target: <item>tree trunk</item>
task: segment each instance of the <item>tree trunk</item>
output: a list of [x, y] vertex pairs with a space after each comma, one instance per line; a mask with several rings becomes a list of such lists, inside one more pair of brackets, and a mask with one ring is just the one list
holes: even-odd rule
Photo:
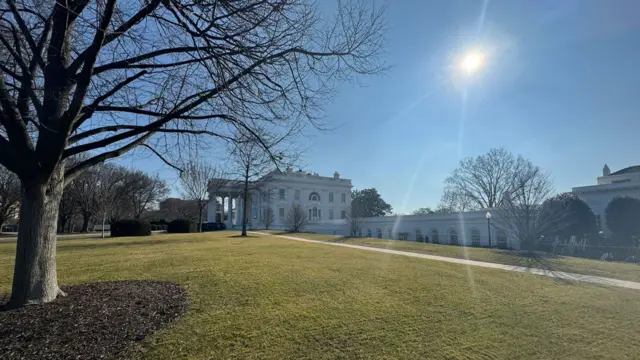
[[53, 300], [59, 295], [65, 295], [58, 286], [56, 268], [56, 231], [60, 201], [63, 190], [63, 175], [62, 168], [54, 171], [51, 179], [45, 183], [35, 181], [27, 182], [21, 181], [21, 198], [20, 219], [12, 291], [10, 302], [10, 307], [19, 307], [30, 304], [36, 304], [49, 302]]
[[198, 220], [199, 218], [198, 224], [198, 228], [196, 232], [202, 232], [203, 218], [204, 207], [203, 206], [199, 206], [199, 211]]
[[247, 231], [246, 227], [247, 221], [247, 208], [248, 190], [248, 185], [249, 181], [248, 172], [245, 177], [244, 186], [243, 206], [242, 223], [242, 231], [241, 236], [247, 236]]
[[88, 228], [90, 220], [90, 215], [85, 213], [83, 213], [83, 219], [82, 232], [88, 232]]

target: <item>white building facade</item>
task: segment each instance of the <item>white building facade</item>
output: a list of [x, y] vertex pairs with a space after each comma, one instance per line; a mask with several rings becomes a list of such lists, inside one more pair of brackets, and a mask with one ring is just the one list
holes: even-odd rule
[[[247, 223], [250, 228], [265, 229], [271, 213], [272, 219], [269, 229], [287, 229], [287, 215], [294, 205], [300, 205], [307, 215], [305, 231], [311, 231], [329, 233], [345, 227], [347, 214], [349, 210], [351, 201], [351, 180], [340, 178], [338, 171], [331, 177], [320, 176], [319, 174], [293, 170], [290, 168], [285, 172], [274, 171], [258, 181], [252, 184]], [[227, 228], [239, 227], [242, 223], [243, 206], [242, 195], [243, 183], [224, 179], [225, 185], [216, 187], [215, 191], [210, 190], [208, 212], [208, 222], [225, 221]], [[217, 203], [223, 203], [221, 210]]]
[[626, 196], [640, 199], [640, 166], [631, 166], [612, 173], [606, 163], [602, 172], [602, 176], [597, 177], [597, 185], [574, 187], [573, 192], [579, 195], [590, 207], [596, 216], [598, 228], [602, 230], [605, 234], [610, 235], [610, 230], [606, 227], [605, 216], [605, 210], [610, 201], [616, 197], [622, 197]]

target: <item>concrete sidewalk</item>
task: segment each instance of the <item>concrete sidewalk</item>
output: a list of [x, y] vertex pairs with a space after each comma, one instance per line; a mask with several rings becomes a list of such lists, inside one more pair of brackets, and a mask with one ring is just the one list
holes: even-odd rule
[[486, 262], [424, 254], [388, 249], [376, 248], [364, 246], [320, 241], [282, 235], [276, 235], [259, 232], [251, 232], [255, 234], [267, 236], [273, 236], [291, 240], [334, 246], [338, 246], [357, 249], [412, 257], [459, 264], [463, 265], [474, 266], [539, 275], [551, 277], [565, 280], [618, 287], [631, 289], [640, 290], [640, 283], [637, 282], [594, 276], [535, 268], [531, 268]]

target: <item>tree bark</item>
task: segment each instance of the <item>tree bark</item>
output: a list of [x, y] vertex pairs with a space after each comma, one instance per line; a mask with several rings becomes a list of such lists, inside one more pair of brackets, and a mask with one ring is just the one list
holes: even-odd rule
[[21, 181], [21, 198], [20, 219], [12, 291], [10, 302], [10, 307], [20, 307], [25, 305], [45, 303], [53, 300], [59, 295], [64, 295], [57, 284], [56, 261], [56, 234], [59, 206], [63, 190], [63, 170], [60, 168], [55, 170], [50, 180], [41, 182], [35, 181]]

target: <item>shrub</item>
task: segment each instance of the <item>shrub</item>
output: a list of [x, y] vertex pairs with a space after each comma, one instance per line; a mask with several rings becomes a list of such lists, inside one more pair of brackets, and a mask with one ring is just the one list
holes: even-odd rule
[[168, 233], [190, 233], [195, 232], [196, 227], [194, 222], [186, 219], [177, 219], [170, 222], [167, 229]]
[[147, 236], [151, 235], [151, 227], [149, 223], [144, 221], [133, 219], [124, 220], [113, 222], [111, 225], [111, 237], [132, 236]]

